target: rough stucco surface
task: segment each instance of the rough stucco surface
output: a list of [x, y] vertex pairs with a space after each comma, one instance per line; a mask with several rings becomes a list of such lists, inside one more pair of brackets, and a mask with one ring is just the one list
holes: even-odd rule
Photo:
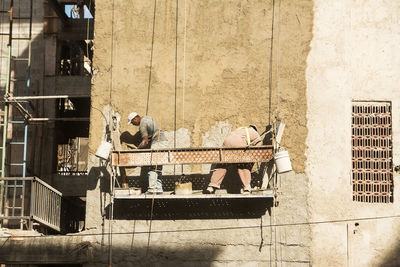
[[[279, 102], [280, 117], [286, 126], [282, 144], [289, 150], [295, 171], [280, 177], [279, 206], [259, 219], [218, 219], [162, 221], [156, 220], [152, 222], [152, 231], [173, 230], [151, 234], [150, 255], [146, 258], [147, 234], [128, 234], [114, 237], [116, 265], [138, 264], [150, 259], [152, 264], [173, 265], [179, 264], [196, 265], [263, 265], [279, 263], [288, 266], [309, 266], [310, 227], [305, 225], [267, 226], [307, 221], [308, 215], [307, 201], [308, 181], [304, 173], [306, 126], [306, 82], [305, 77], [306, 61], [312, 36], [313, 1], [283, 1], [280, 14], [281, 20], [279, 41], [280, 61], [280, 86], [277, 90], [277, 76], [278, 13], [275, 14], [272, 91], [269, 91], [270, 54], [272, 11], [272, 1], [190, 1], [186, 0], [186, 31], [184, 16], [184, 1], [180, 1], [179, 12], [176, 106], [175, 101], [175, 1], [157, 1], [152, 69], [151, 76], [149, 102], [147, 102], [149, 82], [149, 68], [152, 45], [152, 36], [154, 1], [114, 1], [114, 24], [111, 1], [97, 1], [96, 6], [94, 75], [93, 84], [89, 150], [92, 154], [91, 159], [90, 187], [87, 193], [86, 233], [107, 231], [108, 219], [102, 226], [101, 211], [108, 203], [108, 194], [101, 192], [102, 183], [107, 184], [107, 174], [93, 155], [105, 132], [105, 120], [99, 111], [103, 112], [108, 121], [114, 115], [121, 118], [114, 135], [127, 131], [134, 134], [138, 128], [126, 125], [127, 115], [133, 110], [143, 115], [147, 111], [172, 138], [175, 130], [186, 138], [177, 140], [177, 146], [219, 146], [230, 130], [253, 122], [263, 130], [269, 122], [270, 111], [272, 123]], [[149, 221], [139, 220], [114, 220], [114, 232], [146, 232], [149, 228]], [[243, 227], [243, 229], [214, 230], [186, 232], [180, 230], [190, 229], [224, 227]], [[99, 254], [94, 260], [105, 262], [106, 255]], [[200, 168], [193, 167], [191, 172], [201, 172]], [[208, 172], [209, 166], [203, 166], [202, 172]], [[101, 250], [100, 241], [93, 246]], [[269, 93], [273, 107], [269, 107]], [[174, 143], [170, 137], [169, 143], [172, 147]]]
[[[400, 80], [399, 71], [400, 55], [397, 51], [400, 41], [399, 33], [400, 5], [398, 1], [333, 1], [317, 0], [314, 7], [314, 17], [313, 39], [308, 60], [307, 79], [307, 127], [308, 125], [306, 174], [310, 179], [310, 193], [309, 197], [311, 221], [324, 221], [381, 216], [399, 215], [399, 197], [398, 174], [394, 174], [394, 204], [374, 204], [360, 203], [352, 201], [351, 171], [351, 108], [352, 100], [377, 101], [392, 101], [393, 153], [394, 165], [399, 164], [399, 135], [400, 93], [398, 86]], [[328, 223], [315, 225], [312, 229], [312, 263], [316, 266], [377, 266], [398, 266], [400, 220], [396, 218], [373, 220], [356, 220], [340, 223]]]
[[[269, 109], [269, 75], [272, 10], [272, 1], [188, 1], [186, 3], [186, 24], [184, 1], [179, 1], [177, 80], [175, 93], [175, 39], [176, 8], [175, 1], [157, 1], [154, 34], [154, 43], [151, 78], [149, 91], [149, 71], [152, 43], [154, 1], [114, 1], [114, 23], [112, 23], [112, 2], [107, 1], [96, 3], [96, 37], [94, 65], [97, 73], [94, 77], [92, 95], [92, 113], [90, 132], [90, 145], [92, 153], [100, 143], [103, 126], [100, 111], [107, 105], [111, 105], [113, 110], [121, 115], [122, 120], [120, 132], [128, 130], [134, 133], [137, 129], [126, 125], [127, 116], [132, 110], [144, 115], [148, 106], [148, 114], [154, 117], [164, 130], [171, 131], [181, 128], [188, 128], [191, 133], [190, 147], [198, 147], [203, 145], [203, 136], [217, 121], [225, 121], [232, 125], [232, 129], [255, 122], [262, 130], [269, 122], [269, 110], [273, 118], [279, 101], [280, 116], [287, 126], [284, 135], [283, 144], [291, 154], [295, 172], [304, 172], [304, 159], [306, 130], [305, 69], [311, 34], [312, 10], [312, 1], [283, 2], [281, 8], [281, 20], [279, 41], [280, 59], [280, 88], [277, 94], [276, 64], [278, 48], [278, 7], [276, 7], [275, 34], [275, 47], [273, 56], [272, 107]], [[177, 103], [175, 113], [175, 94]], [[112, 69], [110, 64], [112, 57]]]

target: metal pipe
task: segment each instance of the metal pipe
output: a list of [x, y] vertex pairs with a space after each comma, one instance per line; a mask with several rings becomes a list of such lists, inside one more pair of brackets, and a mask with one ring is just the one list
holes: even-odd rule
[[12, 216], [15, 216], [15, 209], [16, 193], [17, 185], [17, 181], [14, 181], [13, 194], [13, 198], [11, 208], [12, 212]]
[[[8, 104], [4, 104], [4, 109], [3, 132], [2, 149], [1, 170], [1, 177], [5, 177], [5, 168], [6, 146], [7, 137], [8, 115]], [[3, 181], [0, 181], [0, 201], [2, 201], [0, 208], [2, 212], [6, 212], [5, 208], [6, 202], [6, 198], [7, 192], [6, 188], [8, 183]], [[10, 75], [11, 45], [9, 45], [8, 48], [8, 52], [7, 65], [8, 69], [6, 79], [6, 84], [5, 93], [8, 94], [9, 89]]]
[[78, 118], [31, 118], [27, 121], [32, 122], [39, 122], [56, 121], [82, 121], [87, 122], [85, 121], [90, 121], [90, 118], [88, 117], [80, 117], [82, 118], [76, 117]]
[[32, 27], [33, 11], [33, 0], [30, 0], [30, 14], [29, 19], [30, 17], [29, 32], [29, 39], [33, 38], [32, 37]]
[[67, 95], [63, 95], [57, 96], [58, 95], [52, 96], [31, 96], [27, 95], [25, 96], [12, 96], [7, 98], [7, 100], [33, 100], [50, 99], [67, 99], [71, 97]]
[[[14, 94], [15, 80], [15, 63], [13, 58], [11, 56], [10, 61], [10, 72], [9, 91], [9, 95], [13, 95]], [[8, 119], [7, 136], [7, 140], [12, 140], [13, 132], [13, 125], [11, 122], [13, 119], [13, 109], [12, 105], [8, 105], [8, 113], [7, 115]]]
[[[29, 217], [31, 218], [33, 216], [34, 212], [34, 206], [35, 202], [34, 201], [36, 193], [35, 190], [35, 185], [34, 181], [31, 181], [31, 187], [30, 204]], [[30, 219], [29, 220], [29, 230], [32, 230], [32, 223]]]
[[[47, 199], [46, 200], [48, 208], [48, 210], [52, 211], [51, 210], [51, 191], [47, 190], [46, 191], [46, 195]], [[50, 213], [48, 212], [47, 211], [44, 215], [46, 218], [49, 223], [50, 221], [51, 211]]]
[[11, 47], [12, 43], [12, 33], [13, 17], [13, 5], [14, 1], [12, 0], [10, 2], [9, 21], [10, 19], [9, 26], [9, 42], [8, 46]]

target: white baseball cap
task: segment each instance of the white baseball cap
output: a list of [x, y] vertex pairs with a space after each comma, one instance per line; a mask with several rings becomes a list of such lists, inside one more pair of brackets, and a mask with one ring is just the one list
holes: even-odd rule
[[131, 112], [128, 116], [128, 125], [130, 125], [132, 120], [133, 119], [137, 116], [139, 115], [135, 112]]
[[250, 124], [249, 127], [251, 127], [255, 129], [257, 132], [258, 130], [258, 129], [256, 125], [254, 124]]

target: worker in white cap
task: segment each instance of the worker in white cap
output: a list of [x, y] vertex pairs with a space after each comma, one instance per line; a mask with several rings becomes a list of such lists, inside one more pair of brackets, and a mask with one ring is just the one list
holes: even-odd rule
[[[128, 125], [132, 124], [139, 127], [139, 131], [141, 135], [142, 140], [138, 147], [139, 149], [144, 148], [149, 148], [157, 150], [168, 147], [168, 141], [163, 131], [159, 129], [158, 125], [151, 116], [145, 116], [141, 117], [135, 112], [133, 112], [128, 115]], [[158, 166], [151, 166], [148, 175], [148, 182], [149, 180], [148, 191], [145, 193], [154, 194], [163, 194], [162, 179], [162, 165]]]
[[[254, 163], [242, 163], [238, 164], [217, 164], [215, 168], [211, 177], [210, 182], [207, 188], [202, 192], [205, 194], [211, 194], [215, 193], [216, 189], [219, 189], [222, 182], [226, 174], [228, 167], [232, 165], [236, 167], [241, 180], [243, 188], [241, 193], [248, 194], [251, 192], [251, 169]], [[223, 145], [225, 147], [231, 147], [229, 148], [237, 147], [260, 146], [262, 142], [261, 138], [257, 131], [257, 125], [252, 124], [247, 127], [241, 127], [231, 132], [225, 139]]]

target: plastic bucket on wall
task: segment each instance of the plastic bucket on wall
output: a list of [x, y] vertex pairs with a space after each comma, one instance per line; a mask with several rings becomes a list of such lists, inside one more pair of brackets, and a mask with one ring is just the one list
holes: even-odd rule
[[281, 151], [277, 153], [276, 153], [274, 158], [275, 160], [277, 171], [279, 173], [283, 173], [287, 172], [292, 171], [292, 167], [288, 151]]
[[113, 146], [110, 142], [104, 141], [103, 140], [97, 150], [95, 155], [100, 158], [107, 160], [108, 159]]

